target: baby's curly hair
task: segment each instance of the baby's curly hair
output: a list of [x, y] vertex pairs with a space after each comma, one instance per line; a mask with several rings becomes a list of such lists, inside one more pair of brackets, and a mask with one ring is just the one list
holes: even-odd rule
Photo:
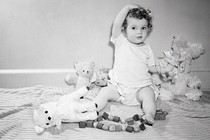
[[144, 19], [148, 21], [148, 28], [150, 29], [150, 33], [152, 31], [152, 27], [153, 27], [152, 23], [152, 19], [151, 12], [149, 9], [146, 9], [140, 6], [137, 7], [139, 8], [135, 8], [130, 10], [129, 11], [122, 25], [122, 31], [124, 32], [126, 30], [127, 26], [127, 17], [129, 17], [139, 19]]

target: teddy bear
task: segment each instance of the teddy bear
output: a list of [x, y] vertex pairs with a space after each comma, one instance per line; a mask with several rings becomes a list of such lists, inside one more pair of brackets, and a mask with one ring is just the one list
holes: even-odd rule
[[94, 74], [95, 62], [91, 61], [92, 62], [88, 61], [84, 61], [80, 62], [74, 62], [73, 65], [75, 69], [75, 73], [71, 73], [67, 75], [66, 74], [65, 80], [66, 84], [72, 86], [70, 85], [74, 86], [75, 89], [78, 89], [83, 86], [89, 86], [93, 77], [94, 77]]
[[88, 93], [84, 98], [86, 98], [90, 100], [93, 100], [98, 94], [101, 88], [107, 86], [107, 83], [109, 78], [107, 69], [105, 70], [102, 68], [103, 69], [99, 69], [96, 73], [95, 71], [95, 76], [96, 76], [95, 80], [92, 82], [91, 87]]
[[[205, 53], [205, 50], [201, 43], [193, 43], [189, 42], [183, 37], [179, 36], [178, 38], [174, 37], [174, 38], [172, 42], [171, 51], [166, 53], [168, 54], [164, 57], [170, 58], [170, 62], [168, 63], [167, 64], [161, 63], [157, 63], [157, 70], [159, 70], [159, 75], [155, 77], [155, 74], [153, 77], [154, 84], [159, 86], [160, 98], [165, 99], [171, 100], [177, 95], [183, 95], [187, 97], [189, 99], [195, 101], [199, 100], [201, 95], [202, 95], [202, 91], [200, 89], [201, 85], [201, 81], [200, 80], [196, 75], [192, 74], [190, 69], [191, 67], [192, 61], [199, 58], [199, 57]], [[166, 73], [169, 78], [166, 81], [165, 78], [164, 80]], [[164, 73], [159, 69], [165, 69]], [[171, 62], [176, 62], [175, 65]], [[164, 59], [160, 61], [165, 61], [165, 59]], [[175, 67], [173, 69], [172, 66], [173, 66]]]
[[77, 122], [89, 120], [95, 120], [98, 116], [98, 112], [96, 111], [97, 107], [97, 104], [90, 102], [85, 102], [80, 99], [80, 97], [84, 96], [88, 93], [89, 87], [84, 86], [80, 88], [72, 92], [73, 93], [66, 94], [62, 96], [56, 101], [52, 101], [45, 103], [41, 104], [40, 100], [35, 100], [33, 103], [33, 107], [34, 109], [33, 114], [34, 124], [35, 124], [34, 128], [37, 134], [44, 132], [44, 130], [53, 126], [56, 126], [57, 129], [60, 129], [62, 121], [63, 122]]

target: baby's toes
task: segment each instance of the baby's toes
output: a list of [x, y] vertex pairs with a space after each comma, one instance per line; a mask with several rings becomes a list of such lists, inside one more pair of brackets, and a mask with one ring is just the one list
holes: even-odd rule
[[142, 118], [143, 118], [144, 121], [145, 119], [145, 124], [152, 125], [153, 125], [154, 121], [154, 119], [152, 115], [145, 114]]

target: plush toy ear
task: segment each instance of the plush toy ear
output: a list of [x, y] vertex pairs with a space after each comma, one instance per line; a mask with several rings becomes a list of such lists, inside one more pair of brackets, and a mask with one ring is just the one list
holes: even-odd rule
[[34, 125], [34, 129], [37, 134], [39, 134], [43, 132], [44, 132], [44, 128], [40, 127], [36, 125], [35, 127]]
[[90, 81], [92, 83], [96, 81], [97, 79], [97, 74], [95, 73], [94, 72], [93, 76]]
[[95, 62], [92, 61], [91, 64], [92, 68], [96, 67], [95, 66]]
[[63, 115], [61, 114], [59, 114], [55, 124], [57, 129], [60, 129], [61, 127], [61, 119]]
[[75, 67], [76, 69], [78, 62], [77, 61], [75, 62], [73, 62], [74, 69]]
[[38, 110], [41, 104], [41, 103], [40, 99], [34, 99], [32, 103], [32, 105], [34, 108], [34, 109]]

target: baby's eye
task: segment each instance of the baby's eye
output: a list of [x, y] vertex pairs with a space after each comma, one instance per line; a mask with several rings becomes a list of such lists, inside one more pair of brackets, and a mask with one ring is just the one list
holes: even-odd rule
[[147, 29], [146, 25], [145, 27], [142, 27], [142, 30], [147, 30]]
[[138, 28], [134, 27], [131, 27], [132, 30], [136, 30]]

